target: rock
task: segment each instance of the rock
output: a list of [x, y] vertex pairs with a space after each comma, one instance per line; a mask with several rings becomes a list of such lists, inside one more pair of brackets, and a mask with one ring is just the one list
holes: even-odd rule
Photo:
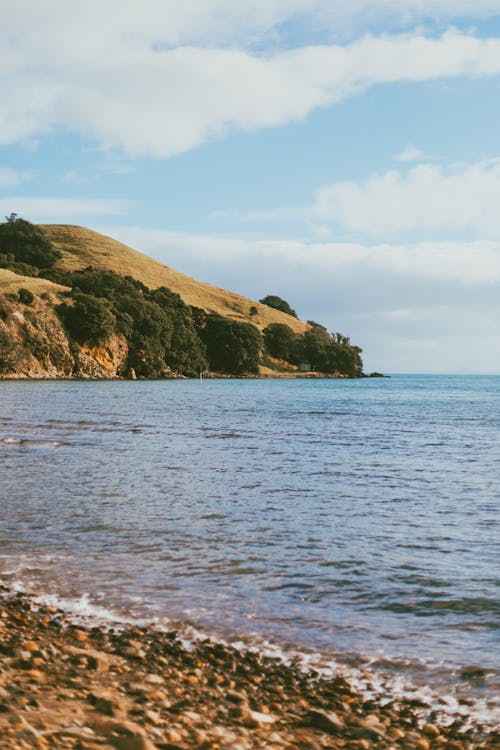
[[156, 685], [161, 685], [165, 682], [164, 678], [159, 675], [152, 673], [145, 676], [144, 682], [149, 684]]
[[176, 729], [170, 726], [165, 732], [165, 739], [170, 743], [180, 743], [183, 738], [180, 732]]
[[118, 697], [115, 693], [109, 692], [95, 693], [97, 692], [92, 692], [87, 695], [87, 700], [94, 708], [99, 713], [111, 717], [115, 716], [118, 712], [123, 712], [123, 707], [119, 701]]
[[388, 736], [391, 740], [396, 741], [405, 737], [405, 732], [400, 729], [401, 728], [395, 727], [391, 727], [387, 734], [388, 734]]
[[130, 645], [122, 649], [120, 653], [124, 656], [140, 660], [144, 660], [146, 656], [145, 652], [140, 646]]
[[351, 722], [350, 732], [352, 737], [356, 739], [365, 739], [375, 741], [386, 738], [386, 728], [378, 719], [375, 715], [369, 715], [363, 718], [354, 718]]
[[248, 706], [240, 704], [235, 712], [235, 714], [242, 724], [245, 726], [253, 728], [272, 725], [276, 721], [276, 717], [266, 713], [262, 713], [251, 709]]
[[425, 735], [430, 738], [435, 738], [439, 736], [440, 732], [438, 728], [434, 725], [429, 723], [427, 723], [423, 726], [422, 730]]
[[333, 735], [341, 733], [345, 728], [345, 723], [336, 713], [312, 709], [307, 716], [312, 727]]
[[470, 665], [464, 668], [463, 668], [459, 675], [462, 680], [475, 681], [481, 681], [486, 677], [487, 671], [479, 666], [475, 665]]
[[236, 703], [247, 703], [247, 696], [243, 692], [239, 692], [234, 690], [229, 690], [226, 694], [226, 699], [231, 702]]
[[161, 718], [159, 714], [155, 711], [151, 709], [149, 709], [144, 712], [144, 717], [152, 724], [156, 726], [158, 726], [162, 724], [163, 723]]
[[420, 737], [415, 742], [415, 750], [430, 750], [430, 744], [428, 740], [426, 738]]
[[25, 673], [27, 677], [36, 682], [40, 682], [44, 680], [46, 678], [45, 677], [44, 673], [37, 669], [28, 669]]
[[204, 747], [210, 747], [212, 743], [211, 743], [208, 735], [204, 730], [195, 729], [192, 734], [194, 745], [197, 748]]
[[89, 670], [98, 672], [103, 673], [108, 672], [110, 666], [108, 658], [103, 654], [99, 652], [89, 653], [86, 656], [86, 665]]
[[118, 750], [157, 750], [156, 746], [147, 738], [143, 729], [138, 725], [133, 722], [127, 721], [121, 721], [110, 718], [102, 718], [96, 717], [92, 722], [88, 722], [96, 732], [105, 737], [108, 743]]
[[148, 739], [144, 736], [140, 735], [134, 735], [136, 736], [121, 737], [111, 742], [117, 750], [157, 750], [155, 745]]
[[31, 640], [27, 641], [22, 644], [22, 650], [27, 652], [32, 653], [38, 650], [38, 646], [35, 641]]
[[192, 726], [202, 721], [202, 717], [199, 713], [192, 711], [188, 710], [183, 712], [181, 716], [183, 723], [188, 726]]

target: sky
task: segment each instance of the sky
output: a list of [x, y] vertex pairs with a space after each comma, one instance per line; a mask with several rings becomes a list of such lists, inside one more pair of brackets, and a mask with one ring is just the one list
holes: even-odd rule
[[257, 299], [273, 293], [285, 298], [304, 320], [316, 320], [362, 347], [365, 369], [394, 373], [500, 373], [500, 0], [182, 0], [3, 0], [0, 33], [0, 218], [14, 212], [33, 222], [79, 224], [107, 234], [191, 276]]

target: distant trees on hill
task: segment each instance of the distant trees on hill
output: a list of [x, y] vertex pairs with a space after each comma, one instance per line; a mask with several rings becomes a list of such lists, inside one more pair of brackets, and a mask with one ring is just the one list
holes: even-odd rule
[[263, 332], [264, 341], [268, 352], [273, 357], [290, 362], [295, 361], [298, 357], [297, 346], [298, 336], [294, 333], [290, 327], [284, 324], [270, 324]]
[[73, 304], [62, 303], [58, 308], [59, 314], [72, 338], [81, 344], [85, 343], [100, 344], [114, 332], [116, 320], [111, 312], [108, 304], [92, 295], [74, 292], [73, 296]]
[[42, 230], [38, 227], [12, 213], [7, 217], [5, 222], [0, 223], [0, 267], [8, 268], [24, 275], [38, 275], [39, 269], [46, 269], [51, 267], [61, 256], [44, 234]]
[[[75, 307], [81, 303], [83, 293], [87, 303], [92, 299], [107, 307], [113, 318], [113, 330], [125, 336], [129, 349], [128, 364], [140, 376], [150, 378], [161, 377], [171, 371], [186, 375], [195, 375], [208, 367], [204, 345], [200, 340], [191, 315], [191, 310], [177, 294], [164, 287], [152, 291], [130, 276], [123, 277], [110, 271], [101, 271], [90, 268], [72, 274], [72, 296]], [[59, 308], [60, 313], [71, 334], [75, 331], [72, 316], [66, 305]]]
[[199, 318], [201, 324], [198, 329], [201, 338], [205, 345], [211, 370], [228, 374], [258, 373], [260, 358], [263, 342], [261, 333], [255, 326], [249, 323], [233, 321], [213, 313], [205, 316], [204, 320]]
[[297, 314], [286, 301], [278, 296], [274, 295], [269, 295], [260, 300], [261, 303], [267, 306], [280, 311], [297, 318]]
[[330, 373], [338, 372], [352, 377], [358, 377], [362, 375], [363, 367], [360, 348], [350, 344], [349, 338], [338, 334], [329, 334], [325, 327], [313, 321], [308, 321], [310, 328], [302, 334], [296, 334], [288, 326], [281, 324], [272, 324], [262, 331], [266, 348], [270, 355], [295, 365], [307, 364], [314, 370], [319, 372]]

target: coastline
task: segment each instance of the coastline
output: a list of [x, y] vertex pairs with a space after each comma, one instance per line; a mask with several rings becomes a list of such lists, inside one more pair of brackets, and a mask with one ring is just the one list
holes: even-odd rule
[[[260, 379], [264, 380], [275, 379], [301, 379], [344, 380], [389, 379], [391, 376], [380, 374], [364, 374], [355, 377], [337, 373], [301, 372], [288, 371], [282, 372], [268, 372], [244, 374], [239, 375], [222, 373], [203, 373], [202, 378], [208, 380], [216, 379], [231, 380], [237, 380]], [[82, 375], [52, 376], [46, 374], [38, 376], [11, 373], [9, 374], [0, 374], [0, 382], [7, 381], [24, 382], [28, 381], [39, 382], [66, 382], [73, 381], [84, 382], [89, 381], [94, 382], [118, 382], [186, 380], [198, 380], [199, 376], [188, 377], [180, 374], [172, 374], [159, 378], [147, 378], [143, 377], [133, 378], [119, 375], [111, 377], [89, 376]]]
[[500, 732], [457, 718], [446, 726], [440, 723], [438, 711], [415, 700], [401, 698], [390, 702], [364, 697], [342, 674], [327, 678], [273, 658], [203, 638], [188, 644], [175, 631], [165, 632], [150, 626], [119, 626], [106, 628], [96, 622], [80, 625], [61, 609], [35, 604], [26, 594], [17, 594], [0, 585], [0, 748], [7, 750], [65, 748], [84, 750], [181, 750], [189, 748], [228, 750], [249, 750], [253, 748], [316, 750], [323, 748], [345, 748], [361, 750], [400, 748], [423, 750], [491, 750], [500, 743]]

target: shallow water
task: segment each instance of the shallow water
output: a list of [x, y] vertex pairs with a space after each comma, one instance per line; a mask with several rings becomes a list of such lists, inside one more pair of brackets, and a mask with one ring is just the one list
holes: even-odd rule
[[[130, 382], [0, 382], [0, 581], [64, 599], [88, 602], [124, 616], [189, 621], [224, 638], [252, 637], [354, 664], [373, 663], [393, 677], [403, 671], [419, 684], [457, 685], [462, 692], [490, 698], [499, 684], [499, 597], [500, 377], [401, 376], [382, 380], [302, 380], [294, 381], [234, 380]], [[488, 669], [484, 680], [463, 683], [456, 675], [471, 663]]]

